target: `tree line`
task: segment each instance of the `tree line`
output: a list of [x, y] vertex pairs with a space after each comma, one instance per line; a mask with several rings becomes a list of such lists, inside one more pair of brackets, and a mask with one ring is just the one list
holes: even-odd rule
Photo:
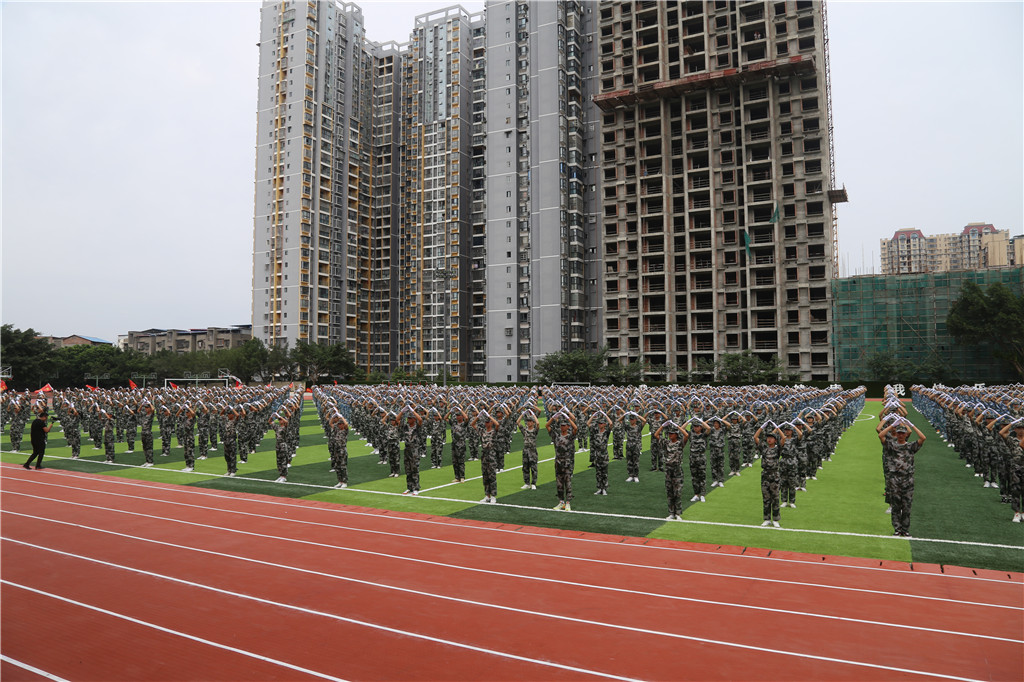
[[100, 388], [127, 387], [132, 380], [138, 385], [163, 385], [164, 380], [206, 376], [213, 381], [223, 369], [244, 383], [279, 380], [315, 383], [346, 382], [362, 379], [362, 372], [357, 370], [352, 356], [344, 346], [311, 344], [301, 341], [291, 348], [278, 346], [268, 347], [259, 339], [250, 339], [237, 348], [180, 353], [165, 349], [149, 356], [130, 348], [122, 349], [108, 344], [53, 347], [31, 328], [22, 330], [5, 323], [0, 329], [1, 365], [11, 368], [11, 377], [4, 380], [11, 390], [35, 390], [48, 383], [55, 389], [92, 385]]

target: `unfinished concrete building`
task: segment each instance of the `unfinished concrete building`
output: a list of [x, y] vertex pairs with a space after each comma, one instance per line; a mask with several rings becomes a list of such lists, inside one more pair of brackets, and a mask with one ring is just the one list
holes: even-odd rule
[[834, 361], [830, 336], [831, 280], [837, 272], [834, 204], [846, 200], [845, 190], [835, 187], [832, 152], [825, 7], [821, 2], [600, 2], [598, 56], [600, 91], [594, 100], [601, 109], [603, 231], [605, 334], [611, 356], [620, 363], [649, 362], [651, 378], [712, 380], [714, 363], [724, 354], [747, 350], [767, 360], [777, 356], [784, 368], [805, 380], [834, 379]]

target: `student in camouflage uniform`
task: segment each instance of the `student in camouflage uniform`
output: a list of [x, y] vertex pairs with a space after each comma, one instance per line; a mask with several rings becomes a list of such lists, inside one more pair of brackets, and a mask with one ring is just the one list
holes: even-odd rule
[[196, 405], [197, 415], [198, 447], [198, 459], [203, 460], [207, 459], [208, 445], [210, 437], [210, 410], [204, 402], [200, 401]]
[[646, 419], [649, 431], [652, 435], [650, 452], [651, 456], [651, 471], [663, 471], [662, 462], [666, 440], [653, 438], [653, 434], [658, 431], [663, 422], [666, 421], [665, 413], [658, 409], [654, 409], [647, 412]]
[[105, 455], [105, 463], [113, 464], [115, 455], [114, 448], [116, 433], [116, 420], [115, 416], [104, 409], [100, 411], [101, 420], [103, 427], [103, 444]]
[[[758, 447], [762, 464], [761, 484], [763, 508], [763, 519], [762, 526], [769, 526], [780, 527], [780, 451], [785, 441], [785, 437], [781, 430], [770, 421], [756, 430], [754, 437], [755, 443]], [[765, 436], [764, 442], [760, 441], [763, 431]]]
[[277, 469], [279, 476], [275, 482], [287, 482], [288, 467], [290, 462], [290, 447], [288, 443], [288, 434], [289, 420], [286, 413], [279, 412], [273, 414], [271, 418], [271, 425], [275, 433], [275, 452]]
[[711, 487], [724, 487], [725, 448], [727, 432], [731, 428], [730, 423], [716, 416], [707, 422], [710, 427], [708, 437], [708, 448], [711, 461], [712, 477]]
[[[923, 433], [907, 420], [902, 419], [889, 425], [878, 434], [883, 443], [891, 430], [895, 433], [896, 441], [890, 446], [893, 452], [893, 482], [891, 496], [892, 504], [891, 519], [895, 535], [909, 537], [909, 527], [914, 488], [914, 455], [924, 443], [926, 439]], [[907, 440], [911, 429], [919, 436], [915, 442]]]
[[626, 441], [626, 455], [627, 477], [626, 482], [639, 482], [639, 462], [642, 451], [642, 431], [646, 422], [644, 417], [631, 410], [622, 417], [625, 423]]
[[25, 427], [31, 414], [29, 408], [19, 400], [11, 405], [11, 420], [9, 430], [9, 436], [12, 452], [19, 452], [23, 438]]
[[347, 420], [335, 408], [326, 422], [328, 438], [328, 445], [332, 470], [336, 473], [338, 483], [333, 487], [338, 488], [346, 488], [348, 484], [347, 461], [348, 463], [347, 442], [349, 427]]
[[140, 406], [139, 423], [141, 431], [140, 436], [145, 458], [144, 467], [150, 467], [154, 466], [154, 444], [153, 425], [155, 413], [152, 404], [147, 401]]
[[399, 415], [402, 421], [405, 445], [404, 450], [404, 465], [407, 484], [407, 488], [403, 494], [408, 495], [417, 495], [420, 489], [419, 478], [419, 461], [423, 444], [422, 438], [424, 429], [422, 416], [409, 406]]
[[1013, 513], [1012, 521], [1018, 523], [1022, 522], [1022, 511], [1024, 499], [1024, 418], [1020, 418], [1005, 425], [999, 433], [1006, 442], [1009, 452], [1007, 492]]
[[122, 406], [120, 414], [121, 425], [123, 425], [124, 437], [127, 444], [126, 454], [133, 453], [137, 430], [137, 417], [136, 413], [138, 408], [133, 399], [129, 398], [129, 402], [127, 402]]
[[740, 470], [743, 466], [743, 457], [742, 434], [743, 418], [738, 412], [732, 411], [725, 416], [729, 423], [728, 446], [728, 453], [730, 476], [741, 476]]
[[386, 456], [390, 471], [389, 477], [400, 477], [400, 438], [398, 420], [398, 416], [389, 410], [385, 415], [382, 421], [382, 427], [381, 437], [383, 445], [382, 451]]
[[591, 458], [595, 470], [596, 490], [594, 494], [606, 496], [608, 492], [608, 442], [612, 426], [611, 418], [603, 411], [598, 410], [594, 412], [589, 421], [588, 425], [592, 430], [593, 435], [590, 441], [591, 451]]
[[184, 458], [186, 465], [186, 470], [191, 472], [194, 468], [195, 458], [195, 449], [194, 428], [196, 416], [190, 405], [187, 404], [181, 407], [177, 415], [178, 421], [178, 440], [179, 444], [184, 446]]
[[800, 436], [800, 430], [792, 424], [787, 422], [781, 426], [784, 436], [784, 444], [780, 451], [780, 460], [779, 464], [781, 501], [780, 506], [795, 508], [795, 500], [798, 483], [798, 466], [797, 441]]
[[525, 409], [519, 423], [520, 430], [523, 436], [522, 457], [522, 469], [524, 484], [521, 489], [536, 489], [538, 478], [538, 464], [537, 437], [539, 430], [539, 423], [535, 413], [530, 409]]
[[706, 453], [710, 428], [708, 424], [699, 417], [695, 416], [691, 420], [691, 428], [688, 438], [690, 448], [689, 463], [692, 486], [694, 494], [690, 502], [705, 502], [706, 468], [707, 464]]
[[571, 511], [572, 489], [572, 480], [575, 453], [574, 440], [579, 429], [568, 410], [564, 409], [548, 420], [547, 427], [555, 449], [555, 470], [558, 501], [555, 510]]
[[157, 412], [157, 416], [161, 442], [161, 456], [168, 456], [171, 448], [173, 414], [170, 407], [165, 403], [162, 402]]
[[482, 433], [481, 471], [485, 497], [481, 502], [495, 505], [497, 496], [497, 478], [498, 466], [496, 449], [497, 431], [500, 424], [484, 410], [479, 412], [471, 423], [472, 428], [478, 430]]
[[225, 461], [227, 470], [226, 475], [232, 477], [236, 475], [237, 471], [237, 438], [238, 410], [234, 407], [225, 406], [222, 410], [222, 432], [223, 454]]
[[623, 450], [625, 439], [625, 424], [623, 418], [625, 411], [620, 407], [615, 405], [609, 413], [612, 420], [612, 441], [613, 459], [620, 460], [624, 459]]
[[64, 432], [67, 443], [71, 450], [72, 454], [72, 459], [79, 459], [81, 450], [81, 434], [80, 432], [81, 420], [80, 414], [73, 404], [67, 403], [65, 411], [61, 418], [61, 425]]
[[654, 438], [663, 438], [663, 432], [667, 436], [663, 463], [665, 474], [665, 481], [669, 512], [668, 520], [679, 520], [682, 512], [681, 498], [684, 481], [682, 466], [683, 451], [689, 436], [685, 429], [681, 429], [672, 420], [665, 420], [653, 435]]
[[452, 483], [460, 483], [465, 481], [465, 470], [466, 440], [468, 428], [468, 423], [466, 415], [460, 408], [456, 407], [448, 414], [448, 420], [451, 426], [452, 434], [452, 461], [455, 478]]
[[431, 469], [437, 469], [442, 468], [443, 462], [443, 453], [446, 437], [446, 431], [444, 419], [436, 408], [432, 407], [428, 412], [427, 421], [427, 427], [429, 431], [430, 441], [430, 453]]

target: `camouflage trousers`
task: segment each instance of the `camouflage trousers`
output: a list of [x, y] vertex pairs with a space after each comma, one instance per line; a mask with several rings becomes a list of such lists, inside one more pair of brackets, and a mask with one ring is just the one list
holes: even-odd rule
[[895, 534], [904, 535], [909, 533], [910, 516], [914, 490], [914, 475], [895, 475], [893, 479], [891, 490], [891, 520]]
[[761, 484], [763, 507], [763, 519], [779, 521], [780, 516], [780, 476], [778, 471], [768, 471], [762, 470]]
[[706, 468], [707, 464], [705, 451], [695, 453], [691, 451], [689, 458], [689, 464], [692, 486], [694, 495], [704, 496], [706, 492]]
[[81, 447], [81, 434], [77, 427], [69, 430], [66, 434], [67, 443], [71, 450], [73, 457], [77, 457], [80, 455]]
[[453, 437], [452, 443], [451, 454], [452, 462], [455, 478], [461, 479], [465, 478], [465, 459], [466, 449], [465, 440], [461, 438], [457, 439]]
[[656, 439], [652, 438], [650, 453], [651, 457], [651, 470], [663, 470], [664, 446], [664, 442], [660, 439]]
[[483, 485], [486, 496], [496, 498], [497, 494], [497, 460], [493, 452], [484, 447], [481, 460], [481, 468]]
[[613, 458], [619, 460], [623, 459], [623, 453], [624, 439], [621, 431], [613, 431]]
[[573, 497], [572, 492], [572, 479], [574, 464], [574, 453], [556, 453], [555, 462], [555, 469], [557, 493], [558, 499], [565, 502], [570, 502]]
[[223, 440], [223, 453], [228, 473], [236, 473], [237, 467], [236, 445], [233, 440]]
[[596, 437], [591, 440], [591, 456], [595, 472], [597, 490], [607, 490], [608, 486], [608, 469], [609, 461], [607, 449], [607, 434], [604, 439]]
[[538, 453], [535, 445], [533, 446], [525, 446], [522, 452], [522, 471], [524, 484], [531, 485], [536, 485], [538, 478]]
[[420, 452], [417, 446], [407, 442], [404, 449], [404, 465], [408, 491], [416, 492], [420, 489], [419, 476], [419, 466]]
[[740, 443], [738, 439], [734, 439], [729, 441], [728, 451], [728, 455], [730, 472], [738, 472], [742, 466], [743, 462], [743, 454]]
[[1016, 513], [1022, 512], [1022, 497], [1024, 497], [1024, 465], [1018, 464], [1011, 462], [1009, 466], [1008, 487], [1008, 493], [1012, 510]]
[[290, 453], [285, 443], [279, 443], [275, 449], [277, 470], [280, 477], [287, 477], [288, 469], [288, 465], [290, 461]]
[[443, 460], [444, 440], [441, 438], [437, 438], [431, 437], [430, 442], [430, 457], [431, 465], [435, 467], [441, 467]]
[[110, 462], [114, 462], [114, 433], [105, 431], [104, 434], [103, 443], [105, 454], [105, 461]]
[[786, 503], [795, 503], [796, 492], [796, 488], [798, 484], [798, 463], [795, 457], [783, 460], [780, 464], [780, 480], [781, 502]]
[[724, 474], [725, 452], [722, 447], [710, 446], [709, 449], [711, 461], [712, 477], [714, 482], [724, 482]]
[[667, 462], [664, 464], [665, 476], [665, 482], [668, 505], [670, 514], [676, 516], [680, 515], [682, 511], [682, 505], [681, 501], [684, 478], [682, 468], [679, 462]]
[[397, 476], [401, 473], [400, 468], [400, 449], [397, 441], [391, 441], [387, 443], [383, 452], [386, 452], [386, 456], [391, 475]]
[[626, 460], [627, 476], [632, 477], [639, 477], [639, 462], [641, 454], [641, 446], [639, 442], [635, 443], [626, 442]]
[[347, 463], [348, 459], [347, 446], [339, 446], [335, 448], [336, 452], [331, 455], [331, 462], [332, 468], [335, 472], [339, 483], [348, 483], [347, 468]]
[[145, 461], [148, 463], [154, 463], [154, 438], [152, 432], [143, 431], [141, 435], [141, 442], [145, 457]]

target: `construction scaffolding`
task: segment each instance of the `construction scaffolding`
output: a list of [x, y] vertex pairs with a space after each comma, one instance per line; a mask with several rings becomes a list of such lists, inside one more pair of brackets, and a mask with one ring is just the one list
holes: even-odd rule
[[943, 362], [962, 382], [1008, 383], [1015, 381], [1011, 369], [992, 356], [989, 348], [960, 346], [946, 330], [946, 319], [953, 303], [960, 297], [963, 284], [969, 280], [984, 288], [999, 281], [1018, 295], [1024, 295], [1024, 266], [1003, 269], [960, 271], [892, 276], [860, 276], [835, 280], [832, 285], [833, 333], [837, 380], [854, 381], [869, 378], [868, 360], [880, 353], [918, 364], [933, 361]]

